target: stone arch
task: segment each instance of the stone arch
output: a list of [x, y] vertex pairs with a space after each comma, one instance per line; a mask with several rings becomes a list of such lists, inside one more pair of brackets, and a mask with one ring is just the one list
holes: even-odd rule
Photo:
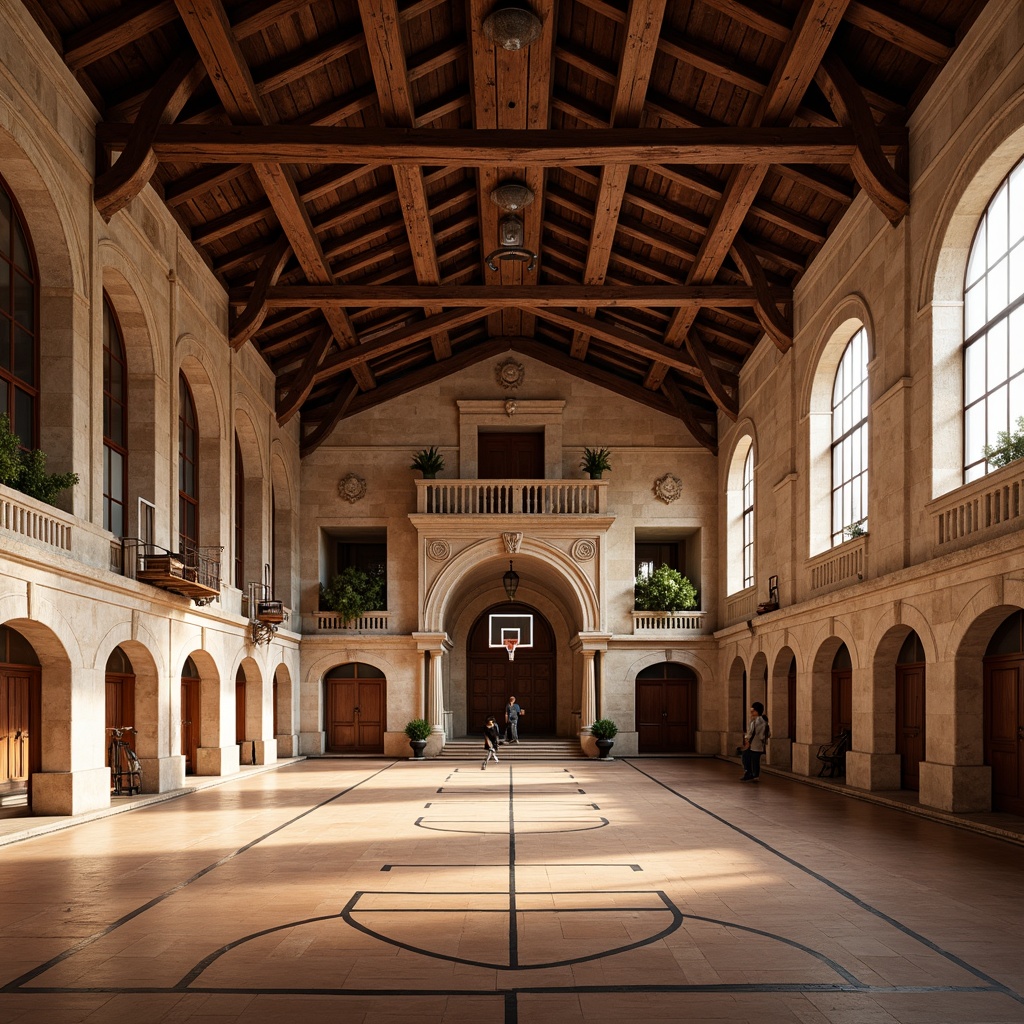
[[722, 726], [725, 737], [726, 750], [730, 752], [735, 743], [731, 740], [744, 732], [746, 724], [745, 710], [744, 706], [747, 665], [743, 657], [737, 653], [732, 658], [726, 679], [726, 696], [725, 709], [726, 719]]
[[[536, 572], [535, 579], [564, 604], [570, 621], [575, 622], [579, 632], [591, 632], [600, 629], [601, 611], [595, 587], [583, 569], [566, 553], [539, 539], [524, 537], [519, 552], [512, 557]], [[469, 590], [498, 581], [509, 558], [499, 539], [475, 542], [453, 557], [444, 567], [429, 587], [424, 600], [421, 629], [426, 632], [444, 632], [446, 614], [455, 600]], [[532, 603], [535, 595], [522, 593], [522, 600]]]
[[[236, 406], [234, 414], [234, 435], [241, 453], [245, 491], [243, 504], [245, 509], [243, 582], [263, 582], [264, 525], [266, 501], [265, 482], [267, 477], [263, 449], [254, 422], [253, 415], [241, 396], [236, 396]], [[231, 447], [232, 459], [232, 522], [234, 526], [234, 502], [235, 474], [233, 466], [236, 450], [233, 442]], [[234, 550], [235, 533], [232, 528], [232, 565], [236, 554]], [[234, 572], [230, 576], [234, 583]]]
[[967, 140], [964, 151], [930, 226], [918, 289], [918, 309], [931, 306], [931, 356], [927, 363], [931, 373], [931, 497], [937, 497], [963, 485], [963, 368], [962, 364], [964, 279], [971, 247], [980, 218], [1001, 181], [1024, 154], [1024, 90], [1020, 90], [998, 115]]
[[[145, 282], [141, 280], [136, 268], [120, 247], [105, 238], [98, 245], [103, 294], [108, 299], [117, 319], [125, 349], [128, 373], [128, 479], [125, 527], [126, 536], [141, 537], [138, 498], [143, 498], [155, 505], [157, 493], [157, 463], [166, 447], [163, 431], [158, 431], [156, 412], [164, 396], [166, 382], [157, 371], [155, 340], [158, 335], [155, 316]], [[103, 301], [94, 310], [94, 337], [102, 338]], [[96, 378], [102, 379], [102, 345], [97, 345], [93, 356]], [[97, 421], [102, 423], [102, 411], [98, 407], [103, 395], [96, 390], [94, 397]], [[97, 488], [96, 502], [100, 500], [101, 488]]]
[[809, 713], [810, 743], [816, 745], [832, 739], [832, 668], [835, 657], [841, 645], [845, 644], [850, 655], [852, 667], [855, 675], [860, 667], [859, 650], [852, 632], [845, 623], [837, 620], [831, 623], [831, 630], [825, 625], [811, 644], [811, 649], [814, 653], [811, 661]]
[[694, 742], [696, 751], [703, 751], [704, 746], [703, 737], [714, 731], [708, 727], [715, 717], [715, 701], [717, 697], [711, 684], [715, 677], [714, 666], [703, 657], [700, 652], [692, 650], [666, 649], [640, 653], [627, 665], [623, 674], [623, 693], [629, 700], [628, 714], [623, 719], [632, 722], [634, 732], [638, 730], [636, 699], [638, 677], [643, 670], [664, 663], [682, 665], [691, 670], [697, 678], [696, 721], [694, 725]]
[[[278, 744], [278, 752], [280, 756], [293, 757], [297, 751], [294, 746], [298, 728], [293, 677], [287, 665], [280, 661], [275, 667], [272, 675], [271, 691], [273, 699], [276, 690], [276, 707], [275, 711], [277, 727], [275, 734]], [[272, 724], [275, 719], [272, 714]]]
[[[222, 481], [224, 458], [222, 442], [226, 434], [221, 400], [207, 364], [208, 357], [193, 339], [184, 339], [178, 343], [180, 361], [177, 369], [185, 378], [191, 390], [196, 407], [199, 442], [199, 543], [203, 546], [224, 546], [221, 532], [220, 497], [223, 492]], [[178, 374], [175, 373], [173, 386], [175, 419], [179, 413], [177, 397]], [[177, 548], [177, 511], [175, 507], [172, 547]]]
[[[198, 741], [199, 748], [196, 775], [218, 775], [223, 773], [219, 756], [212, 758], [208, 756], [208, 751], [216, 751], [234, 740], [233, 736], [225, 740], [224, 727], [222, 681], [217, 665], [212, 655], [200, 648], [188, 651], [186, 656], [191, 658], [198, 672], [201, 683], [201, 720]], [[180, 679], [181, 666], [177, 672]]]
[[270, 729], [263, 726], [266, 715], [272, 711], [270, 704], [270, 687], [264, 687], [264, 678], [258, 662], [251, 656], [242, 656], [233, 670], [230, 678], [235, 679], [240, 670], [246, 682], [245, 715], [242, 732], [245, 740], [262, 740], [264, 736], [269, 734]]
[[770, 762], [777, 765], [781, 760], [775, 754], [780, 742], [787, 737], [791, 742], [797, 738], [790, 734], [789, 724], [791, 717], [796, 717], [799, 725], [799, 715], [795, 714], [799, 706], [798, 695], [792, 695], [796, 701], [796, 707], [790, 707], [789, 674], [791, 665], [796, 661], [797, 694], [800, 686], [800, 661], [794, 646], [787, 641], [779, 649], [770, 660], [769, 699], [767, 703], [769, 719], [771, 724], [773, 745], [770, 751]]
[[875, 350], [875, 333], [869, 308], [861, 296], [854, 293], [840, 303], [818, 334], [801, 386], [798, 407], [805, 422], [808, 468], [809, 555], [816, 555], [831, 546], [831, 406], [833, 386], [839, 364], [848, 343], [862, 327], [866, 330], [870, 366]]
[[272, 561], [274, 596], [288, 607], [296, 606], [294, 581], [295, 567], [294, 557], [296, 520], [293, 483], [280, 439], [275, 439], [271, 446], [270, 463], [271, 486], [270, 505], [271, 523], [269, 545]]
[[[743, 471], [747, 455], [753, 450], [755, 476], [757, 467], [757, 454], [756, 433], [752, 421], [745, 419], [739, 427], [739, 434], [726, 465], [726, 527], [727, 593], [732, 594], [744, 589], [743, 556]], [[754, 500], [757, 501], [757, 488], [755, 480]], [[757, 546], [755, 538], [754, 550], [756, 559]]]
[[[747, 705], [756, 700], [764, 704], [767, 709], [769, 705], [769, 665], [767, 655], [762, 651], [757, 651], [752, 658], [748, 672], [747, 689]], [[748, 711], [744, 707], [744, 712]]]

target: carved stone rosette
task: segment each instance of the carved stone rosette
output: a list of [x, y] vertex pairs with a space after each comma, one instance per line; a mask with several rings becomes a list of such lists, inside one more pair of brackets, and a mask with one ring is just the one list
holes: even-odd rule
[[501, 387], [510, 390], [514, 390], [522, 385], [525, 374], [525, 367], [510, 356], [496, 366], [495, 371], [497, 381]]
[[354, 473], [349, 473], [339, 481], [338, 490], [339, 496], [351, 503], [357, 502], [365, 496], [367, 487], [365, 479], [362, 478]]
[[427, 545], [426, 552], [427, 556], [432, 560], [440, 562], [446, 561], [450, 558], [451, 552], [450, 544], [446, 541], [442, 540], [433, 540]]
[[592, 560], [596, 554], [596, 544], [591, 539], [581, 538], [574, 542], [570, 551], [571, 555], [576, 562], [583, 562]]
[[519, 552], [523, 536], [522, 532], [503, 532], [502, 535], [507, 554], [515, 554]]
[[682, 491], [682, 481], [677, 477], [671, 473], [666, 473], [665, 475], [654, 482], [653, 490], [656, 497], [667, 504], [674, 502], [680, 498]]

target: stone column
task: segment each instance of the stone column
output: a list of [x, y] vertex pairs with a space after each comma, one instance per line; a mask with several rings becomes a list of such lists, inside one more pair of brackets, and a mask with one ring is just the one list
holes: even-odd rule
[[898, 790], [900, 786], [900, 757], [895, 752], [895, 672], [893, 666], [889, 666], [883, 679], [880, 671], [877, 676], [871, 665], [853, 670], [853, 726], [852, 731], [855, 748], [846, 755], [846, 783], [856, 788], [871, 790]]
[[443, 715], [444, 711], [442, 657], [444, 648], [429, 651], [429, 679], [427, 691], [427, 719], [430, 723], [432, 733], [444, 733]]
[[596, 719], [595, 652], [591, 650], [583, 650], [583, 672], [581, 713], [581, 730], [589, 735], [589, 728]]
[[438, 756], [444, 748], [446, 741], [444, 726], [444, 655], [451, 647], [451, 643], [446, 633], [440, 633], [414, 633], [418, 651], [427, 652], [428, 660], [425, 670], [426, 676], [424, 690], [425, 717], [431, 726], [431, 734], [428, 738], [424, 754], [428, 757]]

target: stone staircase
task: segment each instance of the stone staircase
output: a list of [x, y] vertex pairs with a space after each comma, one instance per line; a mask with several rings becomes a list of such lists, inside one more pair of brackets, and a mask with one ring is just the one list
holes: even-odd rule
[[[507, 760], [511, 763], [526, 761], [553, 760], [574, 760], [585, 759], [578, 739], [573, 738], [567, 739], [544, 738], [540, 739], [524, 739], [513, 745], [504, 744], [499, 747], [498, 755], [502, 764]], [[447, 742], [442, 753], [436, 760], [449, 761], [482, 761], [484, 754], [482, 737], [454, 739]]]

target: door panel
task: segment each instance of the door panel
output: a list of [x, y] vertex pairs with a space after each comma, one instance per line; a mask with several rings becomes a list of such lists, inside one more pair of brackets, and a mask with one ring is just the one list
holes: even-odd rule
[[33, 734], [38, 732], [39, 703], [39, 672], [8, 670], [0, 674], [0, 786], [21, 788], [27, 783], [32, 772], [40, 770], [40, 744], [34, 741]]
[[246, 740], [246, 731], [245, 727], [246, 717], [246, 681], [244, 677], [236, 679], [235, 706], [236, 727], [235, 731], [236, 735], [236, 743], [241, 744]]
[[896, 669], [896, 752], [901, 756], [901, 788], [915, 791], [919, 789], [919, 763], [925, 759], [925, 666], [921, 664], [897, 664]]
[[638, 749], [640, 753], [686, 752], [695, 750], [696, 710], [697, 683], [691, 679], [636, 679], [636, 722], [638, 734]]
[[326, 681], [325, 722], [326, 742], [328, 751], [336, 753], [383, 753], [385, 693], [383, 679], [332, 678]]
[[383, 752], [383, 719], [384, 715], [383, 694], [383, 686], [381, 680], [358, 680], [358, 747], [360, 751], [375, 752]]
[[658, 751], [662, 750], [662, 714], [663, 680], [638, 680], [636, 688], [637, 729], [638, 733], [639, 752]]
[[852, 671], [848, 669], [833, 669], [832, 674], [832, 733], [834, 737], [844, 730], [852, 732]]
[[544, 435], [540, 432], [524, 433], [520, 432], [498, 433], [486, 432], [478, 434], [478, 478], [483, 479], [544, 479]]
[[183, 677], [181, 681], [182, 688], [181, 699], [181, 713], [182, 717], [181, 732], [182, 753], [186, 760], [186, 774], [194, 774], [196, 770], [197, 756], [201, 726], [201, 683], [199, 679]]
[[985, 760], [992, 768], [992, 809], [1015, 814], [1024, 814], [1024, 658], [1019, 654], [986, 658], [984, 665], [984, 726]]
[[[135, 676], [107, 672], [105, 680], [106, 707], [105, 722], [106, 730], [116, 728], [135, 728]], [[105, 765], [109, 768], [109, 749], [111, 733], [106, 731], [104, 746]], [[131, 735], [126, 733], [125, 738], [134, 749], [135, 745]]]

